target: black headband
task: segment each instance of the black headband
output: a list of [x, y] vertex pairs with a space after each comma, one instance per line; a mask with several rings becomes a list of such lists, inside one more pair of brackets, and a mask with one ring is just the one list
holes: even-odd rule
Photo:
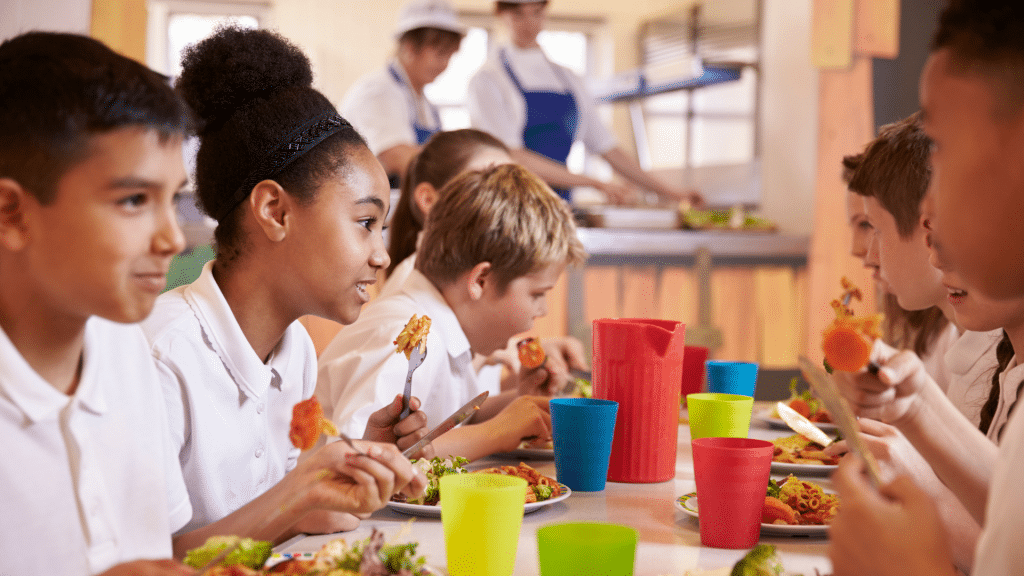
[[281, 144], [272, 149], [236, 190], [228, 208], [214, 217], [219, 221], [226, 217], [248, 197], [256, 184], [263, 180], [273, 177], [295, 160], [302, 156], [328, 137], [347, 127], [352, 127], [349, 122], [334, 112], [328, 112], [307, 122], [290, 133]]

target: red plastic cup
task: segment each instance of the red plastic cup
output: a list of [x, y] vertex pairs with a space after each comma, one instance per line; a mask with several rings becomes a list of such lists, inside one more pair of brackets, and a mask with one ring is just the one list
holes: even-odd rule
[[685, 325], [676, 321], [645, 319], [598, 319], [593, 322], [593, 385], [594, 397], [618, 402], [619, 406], [611, 450], [607, 480], [616, 482], [645, 483], [663, 482], [675, 478], [680, 396], [685, 334]]
[[701, 545], [718, 548], [739, 549], [751, 548], [758, 542], [762, 515], [774, 446], [768, 441], [745, 438], [699, 438], [691, 441], [696, 490]]
[[685, 399], [687, 394], [703, 392], [705, 388], [705, 366], [709, 353], [709, 349], [705, 347], [693, 346], [684, 346], [685, 351], [683, 361], [681, 395], [685, 405]]

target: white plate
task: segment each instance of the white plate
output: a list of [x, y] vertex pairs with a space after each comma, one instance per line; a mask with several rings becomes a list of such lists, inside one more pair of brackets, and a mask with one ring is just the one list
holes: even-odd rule
[[[420, 505], [389, 501], [386, 505], [395, 510], [407, 514], [424, 517], [440, 518], [441, 514], [441, 509], [439, 505]], [[573, 491], [563, 484], [561, 486], [564, 493], [558, 496], [544, 501], [529, 503], [525, 503], [524, 508], [524, 514], [528, 514], [546, 506], [559, 502], [569, 497]]]
[[[801, 536], [827, 536], [828, 525], [790, 525], [768, 524], [762, 523], [760, 531], [762, 535]], [[675, 504], [676, 509], [694, 518], [698, 518], [698, 499], [694, 492], [685, 496], [686, 500], [683, 503], [676, 499]]]
[[508, 452], [496, 453], [492, 457], [514, 459], [539, 459], [554, 460], [554, 450], [549, 448], [525, 448], [523, 449], [516, 449]]
[[[758, 413], [758, 415], [770, 428], [785, 430], [791, 430], [789, 426], [780, 418], [773, 416], [771, 409], [767, 409]], [[837, 426], [833, 423], [811, 422], [816, 426], [827, 433], [831, 434], [837, 432]]]
[[837, 465], [815, 464], [791, 463], [773, 462], [771, 464], [771, 472], [774, 474], [792, 474], [798, 476], [806, 475], [819, 476], [825, 476], [829, 475], [836, 470]]

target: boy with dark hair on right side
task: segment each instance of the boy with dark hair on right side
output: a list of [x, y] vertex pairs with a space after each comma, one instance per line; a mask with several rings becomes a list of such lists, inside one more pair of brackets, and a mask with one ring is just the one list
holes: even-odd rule
[[71, 34], [33, 32], [0, 44], [0, 247], [0, 432], [5, 452], [0, 467], [0, 515], [7, 527], [0, 542], [3, 571], [10, 574], [115, 575], [148, 576], [191, 574], [192, 570], [168, 560], [171, 556], [171, 533], [190, 519], [191, 508], [175, 455], [168, 449], [164, 405], [145, 338], [135, 323], [147, 316], [163, 286], [171, 258], [184, 247], [184, 238], [176, 223], [175, 198], [185, 182], [181, 145], [186, 129], [186, 108], [161, 76], [92, 39]]

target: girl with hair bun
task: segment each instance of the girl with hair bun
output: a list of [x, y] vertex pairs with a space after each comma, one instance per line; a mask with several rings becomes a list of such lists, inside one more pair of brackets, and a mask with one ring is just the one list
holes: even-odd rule
[[426, 482], [394, 445], [409, 445], [424, 434], [425, 417], [419, 410], [400, 422], [394, 405], [379, 410], [370, 420], [365, 438], [380, 441], [361, 443], [361, 455], [342, 442], [333, 442], [301, 458], [288, 439], [293, 405], [314, 395], [316, 362], [314, 346], [298, 318], [310, 314], [351, 324], [369, 298], [367, 288], [390, 262], [383, 245], [382, 226], [389, 207], [389, 189], [383, 169], [360, 136], [323, 95], [313, 89], [310, 62], [300, 50], [274, 32], [227, 27], [187, 50], [177, 88], [198, 117], [199, 147], [194, 175], [200, 207], [216, 221], [216, 259], [207, 263], [197, 281], [164, 294], [143, 326], [161, 375], [172, 435], [194, 510], [192, 521], [174, 536], [174, 549], [178, 556], [216, 533], [279, 541], [297, 532], [333, 532], [354, 528], [360, 515], [380, 508], [395, 493], [419, 494]]

